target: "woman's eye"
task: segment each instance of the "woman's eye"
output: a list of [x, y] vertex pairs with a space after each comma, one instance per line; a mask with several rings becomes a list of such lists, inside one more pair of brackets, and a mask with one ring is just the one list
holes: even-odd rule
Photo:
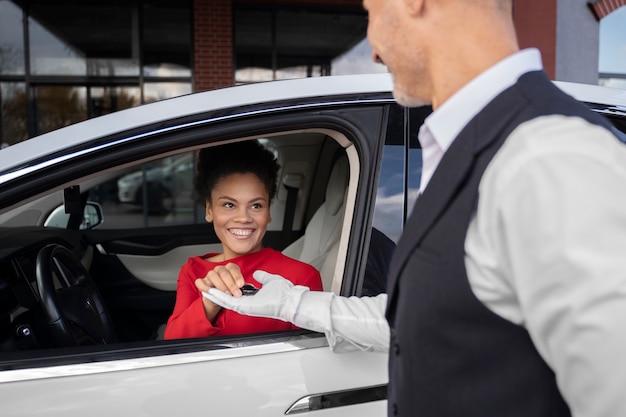
[[258, 203], [257, 204], [253, 204], [252, 207], [254, 209], [259, 209], [263, 208], [262, 204]]
[[226, 208], [233, 208], [234, 206], [234, 204], [232, 203], [225, 203], [224, 206]]

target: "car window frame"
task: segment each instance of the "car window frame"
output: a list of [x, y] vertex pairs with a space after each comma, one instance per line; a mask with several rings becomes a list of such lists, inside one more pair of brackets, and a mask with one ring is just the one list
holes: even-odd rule
[[[230, 118], [227, 123], [207, 123], [201, 128], [181, 127], [180, 132], [163, 137], [164, 133], [159, 132], [150, 135], [140, 132], [134, 132], [136, 139], [131, 149], [115, 156], [110, 148], [100, 148], [91, 144], [80, 151], [81, 157], [67, 163], [66, 169], [54, 173], [49, 169], [27, 175], [13, 189], [15, 193], [10, 197], [14, 199], [29, 193], [39, 196], [43, 193], [31, 182], [45, 176], [57, 184], [52, 188], [58, 191], [73, 183], [120, 166], [129, 166], [139, 160], [148, 161], [157, 157], [183, 151], [192, 151], [200, 147], [217, 142], [254, 138], [282, 132], [317, 129], [326, 132], [340, 142], [347, 149], [352, 178], [347, 199], [354, 202], [354, 211], [348, 211], [344, 223], [352, 231], [350, 235], [342, 234], [340, 246], [347, 256], [340, 257], [344, 264], [339, 263], [336, 270], [343, 270], [341, 282], [333, 286], [333, 291], [346, 295], [356, 295], [355, 291], [364, 271], [359, 260], [367, 253], [362, 249], [369, 236], [362, 224], [354, 225], [355, 219], [369, 219], [367, 212], [370, 208], [366, 200], [375, 191], [370, 178], [375, 175], [377, 152], [380, 148], [378, 138], [381, 127], [386, 121], [386, 108], [390, 99], [351, 104], [342, 109], [335, 105], [325, 110], [316, 109], [282, 114], [276, 113], [254, 124], [253, 117]], [[160, 352], [175, 353], [190, 350], [208, 350], [212, 344], [220, 345], [225, 341], [211, 338], [207, 341], [149, 341], [128, 346], [116, 346], [84, 351], [89, 361], [108, 361], [126, 358], [127, 352], [132, 352], [131, 357], [141, 357], [145, 354], [154, 355]], [[0, 369], [20, 369], [20, 363], [37, 363], [40, 367], [60, 362], [81, 363], [86, 359], [71, 349], [57, 348], [41, 355], [25, 353], [21, 359], [15, 358], [9, 361], [0, 361]], [[77, 178], [75, 173], [88, 166], [90, 171]], [[245, 343], [251, 335], [245, 335], [243, 339], [235, 338], [236, 343]], [[89, 162], [86, 156], [95, 154], [97, 163]], [[294, 334], [286, 337], [298, 339], [303, 335]], [[102, 138], [98, 142], [112, 139]], [[84, 231], [91, 234], [98, 231]], [[272, 339], [271, 335], [261, 337]], [[312, 337], [308, 331], [306, 337]]]

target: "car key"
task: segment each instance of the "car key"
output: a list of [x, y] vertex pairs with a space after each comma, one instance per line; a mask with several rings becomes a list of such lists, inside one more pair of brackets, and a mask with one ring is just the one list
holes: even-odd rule
[[259, 289], [252, 285], [253, 284], [246, 283], [239, 289], [241, 290], [243, 295], [245, 296], [249, 295], [253, 295], [257, 293]]

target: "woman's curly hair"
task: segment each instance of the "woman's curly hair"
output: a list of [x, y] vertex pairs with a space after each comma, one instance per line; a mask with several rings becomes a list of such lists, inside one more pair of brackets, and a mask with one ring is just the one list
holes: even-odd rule
[[278, 172], [280, 167], [272, 152], [255, 140], [244, 141], [211, 147], [202, 149], [198, 154], [194, 184], [201, 202], [210, 201], [211, 191], [221, 179], [232, 174], [242, 174], [251, 173], [257, 176], [265, 186], [271, 202], [276, 193]]

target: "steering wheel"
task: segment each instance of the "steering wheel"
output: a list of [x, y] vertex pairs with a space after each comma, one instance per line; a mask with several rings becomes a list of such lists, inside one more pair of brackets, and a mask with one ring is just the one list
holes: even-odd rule
[[68, 346], [102, 344], [112, 343], [116, 341], [114, 328], [102, 296], [89, 273], [79, 260], [68, 248], [58, 244], [50, 244], [40, 250], [36, 260], [36, 279], [41, 302], [51, 334], [58, 346]]

